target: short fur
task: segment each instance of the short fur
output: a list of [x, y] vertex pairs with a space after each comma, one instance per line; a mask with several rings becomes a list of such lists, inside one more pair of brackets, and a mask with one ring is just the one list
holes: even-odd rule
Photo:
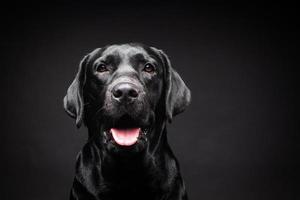
[[[89, 139], [77, 157], [75, 176], [69, 199], [81, 200], [85, 199], [94, 200], [115, 200], [119, 199], [142, 200], [186, 200], [187, 196], [184, 183], [181, 176], [178, 163], [168, 143], [166, 125], [167, 121], [171, 121], [174, 116], [184, 111], [190, 102], [191, 95], [189, 90], [177, 72], [173, 69], [167, 56], [164, 52], [153, 47], [148, 47], [142, 44], [130, 43], [131, 44], [111, 45], [97, 49], [85, 56], [81, 62], [76, 77], [70, 86], [64, 99], [64, 107], [67, 113], [76, 120], [77, 128], [83, 124], [88, 127]], [[137, 143], [129, 147], [118, 146], [107, 134], [107, 128], [114, 126], [139, 126], [144, 127], [148, 134], [138, 139]], [[126, 104], [114, 101], [111, 94], [112, 87], [118, 83], [125, 80], [131, 83], [139, 92], [138, 98], [131, 104]], [[153, 73], [146, 73], [143, 69], [147, 62], [152, 63], [157, 70]], [[102, 61], [109, 67], [107, 72], [99, 73], [96, 69]]]

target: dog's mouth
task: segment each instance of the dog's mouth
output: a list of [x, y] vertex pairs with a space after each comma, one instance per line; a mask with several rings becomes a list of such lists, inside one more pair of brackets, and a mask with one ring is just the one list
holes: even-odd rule
[[111, 139], [113, 139], [118, 145], [123, 146], [131, 146], [137, 143], [139, 139], [142, 139], [147, 134], [146, 130], [139, 127], [135, 127], [137, 128], [122, 128], [124, 129], [116, 128], [111, 128], [108, 133], [111, 135]]
[[104, 132], [107, 142], [113, 142], [120, 146], [124, 146], [124, 147], [128, 146], [132, 146], [139, 142], [143, 141], [147, 141], [147, 134], [149, 131], [150, 127], [151, 126], [139, 123], [127, 116], [124, 116], [110, 125], [105, 128]]

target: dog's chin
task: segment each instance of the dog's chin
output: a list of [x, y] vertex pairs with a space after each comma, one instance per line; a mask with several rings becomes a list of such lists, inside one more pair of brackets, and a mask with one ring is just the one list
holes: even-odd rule
[[112, 119], [103, 124], [102, 128], [102, 132], [104, 140], [104, 144], [105, 144], [108, 150], [118, 152], [122, 151], [125, 152], [138, 152], [144, 150], [148, 142], [147, 138], [149, 133], [151, 129], [151, 124], [142, 120], [138, 119], [133, 119], [129, 116], [123, 116], [118, 119]]

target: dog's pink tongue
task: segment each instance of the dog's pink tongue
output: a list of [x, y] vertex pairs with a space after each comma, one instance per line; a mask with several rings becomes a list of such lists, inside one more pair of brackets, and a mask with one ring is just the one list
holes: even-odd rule
[[136, 143], [137, 141], [138, 135], [139, 137], [140, 128], [122, 129], [111, 128], [111, 132], [113, 137], [117, 144], [124, 146], [130, 146]]

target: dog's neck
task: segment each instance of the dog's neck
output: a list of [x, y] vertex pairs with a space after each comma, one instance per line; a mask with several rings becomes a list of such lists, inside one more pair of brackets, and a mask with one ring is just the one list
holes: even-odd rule
[[[138, 197], [142, 195], [146, 196], [145, 200], [156, 198], [152, 195], [165, 194], [164, 183], [171, 174], [166, 173], [167, 161], [172, 159], [173, 155], [167, 142], [166, 127], [166, 123], [163, 122], [156, 125], [152, 133], [152, 138], [148, 140], [147, 147], [142, 150], [144, 151], [134, 152], [137, 154], [110, 154], [103, 146], [99, 146], [99, 137], [91, 137], [85, 146], [82, 151], [82, 156], [78, 161], [84, 165], [81, 166], [81, 172], [78, 176], [82, 178], [89, 177], [94, 182], [88, 182], [93, 191], [99, 191], [102, 187], [100, 196], [114, 196], [110, 199], [120, 199], [121, 196], [127, 195], [124, 199], [128, 199], [133, 196]], [[90, 128], [89, 131], [93, 131]]]
[[[99, 154], [99, 158], [100, 162], [102, 162], [101, 166], [106, 166], [102, 170], [102, 174], [106, 176], [109, 179], [116, 177], [116, 180], [119, 181], [123, 178], [128, 180], [127, 174], [133, 174], [142, 178], [142, 176], [151, 176], [151, 174], [146, 174], [149, 172], [154, 172], [154, 168], [158, 168], [155, 165], [158, 159], [163, 159], [162, 156], [164, 156], [164, 152], [169, 146], [167, 142], [167, 136], [166, 125], [165, 121], [157, 122], [155, 126], [150, 133], [148, 133], [149, 137], [146, 146], [142, 151], [133, 153], [127, 152], [126, 153], [122, 152], [118, 154], [113, 154], [107, 150], [105, 146], [98, 142], [98, 137], [93, 137], [89, 138], [89, 141], [95, 144], [101, 150]], [[93, 133], [89, 135], [94, 135]], [[91, 129], [88, 130], [91, 131]]]
[[[165, 145], [166, 141], [166, 130], [164, 126], [160, 134], [156, 133], [160, 138], [154, 138], [153, 143], [150, 144], [142, 151], [132, 155], [121, 154], [117, 155], [116, 154], [112, 155], [108, 152], [104, 151], [100, 154], [100, 159], [101, 165], [97, 165], [100, 167], [99, 172], [101, 179], [102, 185], [107, 185], [112, 193], [111, 195], [115, 195], [117, 192], [128, 194], [144, 193], [149, 196], [153, 195], [151, 191], [155, 191], [158, 193], [161, 189], [161, 183], [162, 179], [157, 178], [157, 176], [163, 176], [163, 170], [161, 167], [166, 165], [157, 165], [157, 163], [163, 163], [164, 157], [165, 155], [164, 148], [169, 145]], [[158, 129], [153, 131], [160, 130]]]

